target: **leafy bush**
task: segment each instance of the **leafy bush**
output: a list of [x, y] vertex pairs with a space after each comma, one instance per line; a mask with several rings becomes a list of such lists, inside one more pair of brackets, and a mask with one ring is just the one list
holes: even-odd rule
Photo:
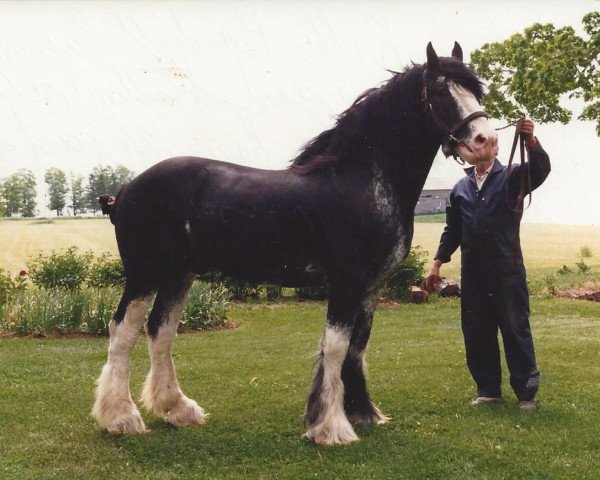
[[283, 287], [282, 287], [278, 285], [273, 285], [269, 284], [263, 286], [265, 296], [267, 300], [272, 301], [278, 300], [282, 297], [283, 291]]
[[118, 287], [123, 286], [125, 282], [125, 274], [122, 262], [119, 258], [115, 257], [108, 253], [104, 253], [96, 259], [89, 269], [87, 283], [91, 288]]
[[329, 290], [328, 286], [317, 286], [315, 287], [302, 287], [296, 289], [298, 299], [303, 300], [326, 300], [329, 294]]
[[217, 272], [209, 272], [199, 276], [199, 280], [206, 282], [217, 284], [221, 284], [225, 286], [229, 292], [232, 300], [240, 301], [243, 302], [249, 299], [260, 299], [262, 287], [258, 284], [238, 280], [230, 276]]
[[552, 275], [549, 275], [545, 276], [544, 281], [546, 285], [547, 290], [550, 295], [555, 295], [556, 291], [556, 280], [554, 276]]
[[590, 258], [593, 256], [591, 248], [588, 246], [582, 246], [580, 249], [580, 255], [579, 253], [580, 258]]
[[192, 286], [186, 306], [182, 318], [182, 324], [186, 327], [197, 329], [205, 329], [223, 324], [225, 320], [229, 297], [229, 293], [226, 287], [222, 284], [213, 284], [197, 281]]
[[[14, 332], [20, 335], [56, 333], [83, 333], [108, 335], [108, 326], [116, 310], [122, 294], [122, 289], [114, 286], [95, 289], [85, 288], [74, 290], [62, 290], [59, 294], [54, 290], [32, 288], [14, 293], [4, 304], [0, 303], [0, 331]], [[196, 282], [192, 287], [182, 320], [185, 326], [196, 329], [204, 329], [224, 324], [228, 303], [228, 293], [224, 286]]]
[[580, 260], [576, 265], [580, 274], [584, 274], [588, 272], [591, 268], [590, 266], [586, 264], [583, 260]]
[[61, 253], [54, 251], [48, 256], [41, 254], [28, 262], [29, 274], [34, 285], [44, 289], [54, 289], [58, 288], [72, 290], [79, 289], [85, 281], [88, 274], [89, 264], [91, 263], [93, 256], [91, 252], [80, 254], [77, 247], [74, 246]]
[[98, 290], [85, 289], [73, 290], [66, 290], [57, 295], [55, 291], [44, 289], [28, 289], [12, 296], [6, 304], [0, 306], [0, 330], [15, 332], [20, 335], [57, 332], [64, 333], [84, 332], [94, 334], [108, 334], [108, 325], [116, 309], [122, 293], [120, 289], [112, 288], [105, 288]]
[[562, 275], [566, 275], [570, 273], [572, 273], [572, 269], [566, 265], [563, 265], [558, 271], [557, 269], [557, 274]]
[[12, 295], [24, 291], [27, 285], [26, 272], [22, 270], [19, 275], [13, 277], [7, 272], [0, 268], [0, 304], [6, 303]]
[[410, 287], [421, 281], [424, 277], [425, 269], [425, 265], [427, 261], [428, 253], [419, 246], [415, 246], [410, 251], [405, 261], [396, 273], [389, 279], [384, 288], [382, 294], [384, 297], [396, 300], [405, 301], [410, 300]]

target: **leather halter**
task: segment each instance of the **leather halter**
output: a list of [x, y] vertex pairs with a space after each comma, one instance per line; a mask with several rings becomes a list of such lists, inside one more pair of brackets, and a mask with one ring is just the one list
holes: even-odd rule
[[[482, 111], [475, 111], [464, 118], [450, 129], [447, 125], [434, 109], [428, 98], [427, 91], [427, 87], [425, 86], [422, 92], [422, 101], [424, 105], [425, 112], [429, 114], [436, 125], [443, 133], [445, 140], [452, 145], [462, 145], [470, 150], [470, 148], [465, 141], [456, 137], [459, 131], [465, 127], [475, 119], [483, 117], [488, 118], [487, 114]], [[453, 153], [453, 158], [462, 165], [464, 165], [464, 160], [458, 161], [456, 154]]]
[[[445, 140], [454, 145], [461, 145], [471, 150], [464, 140], [456, 138], [457, 133], [475, 119], [483, 117], [488, 118], [487, 114], [482, 111], [475, 111], [464, 118], [457, 124], [450, 129], [435, 111], [427, 95], [427, 87], [424, 85], [421, 97], [425, 112], [429, 114], [436, 125], [443, 132]], [[531, 174], [529, 166], [527, 169], [527, 176], [524, 171], [520, 179], [520, 189], [517, 198], [517, 204], [515, 208], [511, 206], [508, 197], [508, 181], [505, 191], [505, 199], [510, 208], [515, 212], [520, 213], [530, 206], [532, 197], [531, 186]], [[527, 163], [526, 151], [524, 143], [524, 138], [520, 133], [521, 123], [523, 119], [519, 119], [518, 121], [496, 130], [500, 130], [515, 125], [516, 127], [507, 168], [509, 176], [513, 165], [513, 160], [515, 155], [517, 143], [519, 143], [520, 149], [521, 166], [525, 166]], [[527, 194], [529, 196], [527, 207], [520, 209], [518, 207]], [[465, 160], [458, 160], [456, 154], [452, 153], [452, 157], [460, 164], [464, 166]]]

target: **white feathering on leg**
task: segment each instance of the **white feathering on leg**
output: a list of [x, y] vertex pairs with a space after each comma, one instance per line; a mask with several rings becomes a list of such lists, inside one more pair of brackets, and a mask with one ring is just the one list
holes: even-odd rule
[[321, 345], [322, 355], [323, 380], [320, 398], [323, 410], [316, 424], [311, 425], [305, 436], [316, 443], [325, 445], [348, 444], [359, 440], [345, 414], [343, 405], [344, 395], [344, 387], [341, 377], [342, 365], [348, 349], [350, 336], [347, 330], [327, 326]]
[[146, 433], [147, 430], [137, 408], [132, 400], [129, 389], [129, 376], [131, 352], [139, 335], [141, 326], [149, 305], [150, 297], [144, 299], [132, 301], [127, 307], [123, 321], [118, 325], [113, 319], [109, 325], [110, 339], [108, 359], [98, 379], [95, 394], [96, 401], [92, 410], [92, 415], [97, 421], [100, 426], [112, 434], [133, 434]]
[[156, 414], [164, 417], [166, 421], [176, 426], [197, 425], [204, 424], [209, 416], [197, 403], [184, 395], [178, 383], [174, 364], [172, 358], [172, 347], [185, 301], [185, 299], [172, 306], [166, 322], [161, 326], [155, 338], [148, 337], [148, 343], [151, 359], [151, 368], [146, 380], [141, 397], [141, 401], [146, 409]]

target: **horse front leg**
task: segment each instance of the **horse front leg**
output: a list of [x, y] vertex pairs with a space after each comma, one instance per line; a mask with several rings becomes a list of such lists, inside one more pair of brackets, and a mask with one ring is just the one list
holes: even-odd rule
[[186, 301], [191, 281], [186, 281], [183, 285], [173, 288], [160, 290], [146, 326], [151, 363], [151, 368], [146, 380], [141, 397], [142, 402], [146, 409], [164, 418], [168, 422], [176, 426], [197, 425], [204, 424], [208, 416], [200, 406], [193, 400], [184, 395], [179, 385], [172, 357], [172, 346]]
[[344, 386], [344, 407], [347, 417], [351, 422], [363, 425], [386, 423], [389, 419], [372, 401], [368, 392], [365, 371], [366, 367], [365, 358], [366, 350], [372, 326], [373, 316], [377, 301], [379, 295], [374, 295], [363, 302], [353, 330], [347, 354], [342, 367], [342, 379]]
[[326, 328], [322, 340], [317, 370], [306, 408], [305, 421], [309, 429], [304, 435], [315, 443], [325, 445], [348, 444], [359, 440], [344, 412], [344, 384], [342, 380], [342, 366], [347, 355], [358, 308], [354, 301], [338, 294], [332, 286], [330, 293]]
[[97, 421], [100, 426], [112, 434], [138, 434], [148, 432], [138, 410], [131, 397], [129, 387], [129, 380], [131, 352], [135, 344], [152, 298], [152, 296], [140, 296], [132, 293], [130, 288], [126, 287], [116, 313], [109, 325], [110, 340], [107, 360], [97, 381], [97, 387], [95, 393], [95, 403], [92, 410], [92, 415]]

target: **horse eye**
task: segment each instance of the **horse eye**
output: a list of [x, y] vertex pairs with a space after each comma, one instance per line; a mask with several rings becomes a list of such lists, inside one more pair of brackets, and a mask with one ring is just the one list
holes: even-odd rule
[[437, 91], [437, 95], [440, 96], [447, 96], [449, 93], [449, 91], [447, 87], [442, 87]]

